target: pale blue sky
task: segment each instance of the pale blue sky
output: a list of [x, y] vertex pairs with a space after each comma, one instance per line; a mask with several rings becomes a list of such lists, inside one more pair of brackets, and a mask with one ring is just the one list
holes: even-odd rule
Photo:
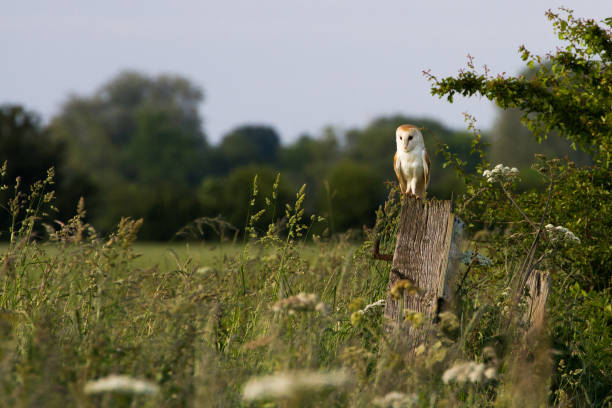
[[495, 72], [516, 73], [523, 67], [516, 51], [521, 44], [538, 53], [544, 53], [559, 44], [543, 12], [561, 5], [574, 9], [576, 16], [601, 20], [612, 15], [612, 1], [566, 0], [561, 3], [539, 0], [494, 1], [302, 0], [236, 0], [210, 1], [203, 0], [145, 1], [109, 0], [96, 2], [79, 0], [3, 1], [0, 19], [0, 102], [20, 103], [43, 114], [46, 119], [55, 114], [69, 93], [89, 94], [123, 69], [141, 70], [149, 74], [176, 73], [184, 75], [203, 88], [206, 96], [202, 109], [205, 131], [212, 142], [218, 141], [224, 133], [241, 124], [260, 123], [275, 127], [287, 143], [305, 131], [317, 136], [325, 125], [332, 125], [344, 129], [364, 125], [377, 116], [398, 113], [436, 118], [453, 127], [464, 126], [462, 112], [467, 111], [476, 116], [482, 129], [490, 127], [495, 120], [495, 109], [485, 100], [457, 101], [454, 106], [430, 96], [428, 83], [420, 72], [426, 68], [439, 75], [453, 74], [464, 65], [468, 53], [475, 57], [478, 65], [486, 64]]

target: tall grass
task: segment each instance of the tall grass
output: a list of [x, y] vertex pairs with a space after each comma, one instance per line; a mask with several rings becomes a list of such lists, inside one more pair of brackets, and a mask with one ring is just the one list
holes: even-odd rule
[[[379, 211], [376, 228], [366, 231], [360, 245], [348, 234], [325, 238], [306, 234], [317, 218], [305, 218], [303, 210], [304, 190], [298, 191], [295, 202], [263, 232], [252, 227], [261, 213], [249, 214], [242, 246], [221, 256], [202, 259], [188, 251], [172, 253], [170, 264], [140, 258], [135, 243], [141, 220], [123, 219], [109, 237], [100, 237], [85, 221], [84, 202], [79, 203], [76, 216], [64, 224], [46, 227], [51, 246], [32, 239], [45, 206], [51, 203], [47, 181], [27, 194], [15, 194], [10, 243], [0, 258], [0, 400], [3, 406], [157, 407], [302, 406], [322, 407], [415, 406], [542, 406], [553, 400], [549, 392], [550, 354], [545, 342], [527, 349], [514, 326], [508, 332], [502, 311], [511, 301], [508, 281], [494, 276], [504, 276], [508, 265], [473, 267], [465, 283], [471, 294], [454, 312], [442, 313], [438, 332], [412, 353], [402, 335], [385, 329], [381, 299], [385, 299], [390, 265], [371, 259], [370, 251], [374, 238], [382, 238], [382, 251], [392, 252], [400, 205], [394, 193]], [[280, 214], [272, 197], [264, 197], [270, 211]], [[419, 316], [407, 314], [406, 324], [420, 325]], [[253, 200], [260, 199], [254, 184]]]

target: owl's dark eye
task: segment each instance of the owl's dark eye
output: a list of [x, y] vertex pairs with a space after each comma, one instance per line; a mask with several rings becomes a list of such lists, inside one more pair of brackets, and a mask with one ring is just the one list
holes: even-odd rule
[[400, 136], [400, 140], [403, 140], [403, 138], [404, 137]]
[[413, 136], [409, 136], [408, 141], [409, 139], [409, 141], [413, 139]]

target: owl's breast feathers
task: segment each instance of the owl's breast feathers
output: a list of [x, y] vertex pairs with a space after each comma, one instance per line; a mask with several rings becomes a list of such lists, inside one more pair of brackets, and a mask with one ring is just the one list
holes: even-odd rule
[[394, 170], [398, 179], [402, 193], [406, 193], [410, 188], [410, 183], [414, 180], [424, 189], [428, 187], [430, 176], [430, 170], [431, 164], [430, 159], [424, 148], [420, 152], [408, 153], [398, 152], [396, 151], [394, 158]]

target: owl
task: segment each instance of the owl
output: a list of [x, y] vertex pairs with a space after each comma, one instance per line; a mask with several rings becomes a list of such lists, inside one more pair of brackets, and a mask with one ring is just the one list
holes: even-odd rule
[[419, 198], [425, 199], [426, 195], [426, 191], [429, 181], [430, 160], [425, 148], [423, 137], [419, 129], [413, 125], [405, 124], [398, 127], [396, 131], [396, 140], [397, 150], [394, 157], [394, 169], [397, 176], [402, 194], [409, 195], [413, 195]]

